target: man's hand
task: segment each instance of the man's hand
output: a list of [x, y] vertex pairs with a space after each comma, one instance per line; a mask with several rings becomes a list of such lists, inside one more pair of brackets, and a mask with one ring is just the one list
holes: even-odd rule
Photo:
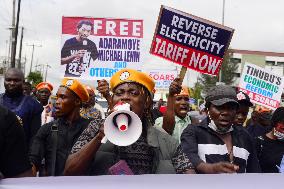
[[107, 99], [108, 96], [110, 96], [110, 93], [109, 84], [106, 80], [102, 79], [103, 80], [98, 80], [98, 85], [97, 90], [101, 93], [103, 97]]
[[88, 50], [79, 50], [78, 52], [70, 56], [73, 58], [73, 62], [75, 60], [76, 61], [80, 61], [80, 57], [81, 59], [87, 51]]
[[170, 85], [169, 90], [169, 96], [173, 96], [180, 93], [181, 89], [182, 89], [181, 85], [181, 81], [180, 78], [175, 78]]
[[235, 173], [239, 170], [239, 166], [233, 164], [228, 162], [219, 162], [217, 163], [211, 163], [213, 164], [207, 163], [200, 163], [203, 165], [198, 165], [197, 167], [200, 172], [205, 173], [213, 174], [222, 173]]

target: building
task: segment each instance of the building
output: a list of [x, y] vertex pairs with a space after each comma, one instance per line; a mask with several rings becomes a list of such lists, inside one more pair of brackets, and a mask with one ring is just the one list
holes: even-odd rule
[[238, 68], [237, 72], [235, 74], [235, 78], [234, 86], [238, 86], [242, 71], [243, 67], [246, 62], [251, 63], [266, 69], [277, 75], [282, 76], [284, 76], [284, 53], [271, 52], [257, 51], [243, 50], [235, 49], [231, 49], [232, 55], [230, 61], [239, 65]]

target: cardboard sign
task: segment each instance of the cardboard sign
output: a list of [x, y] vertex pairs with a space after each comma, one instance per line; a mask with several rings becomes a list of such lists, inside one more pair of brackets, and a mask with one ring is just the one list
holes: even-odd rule
[[177, 77], [177, 71], [163, 70], [153, 70], [155, 71], [150, 71], [148, 72], [150, 77], [152, 77], [155, 82], [155, 89], [160, 90], [166, 89], [168, 90], [172, 81]]
[[252, 102], [266, 107], [270, 109], [274, 110], [279, 107], [284, 85], [283, 78], [270, 72], [269, 70], [266, 70], [253, 64], [246, 63], [244, 66], [241, 78], [240, 77], [239, 89], [247, 93], [250, 98]]
[[186, 67], [202, 73], [213, 75], [217, 75], [221, 66], [225, 52], [229, 46], [234, 30], [216, 23], [191, 15], [162, 5], [151, 47], [150, 53]]
[[64, 77], [74, 77], [88, 80], [101, 79], [110, 79], [114, 73], [123, 68], [141, 69], [142, 63], [141, 50], [143, 35], [143, 20], [122, 19], [104, 18], [76, 17], [62, 17], [62, 38], [61, 61], [61, 67]]

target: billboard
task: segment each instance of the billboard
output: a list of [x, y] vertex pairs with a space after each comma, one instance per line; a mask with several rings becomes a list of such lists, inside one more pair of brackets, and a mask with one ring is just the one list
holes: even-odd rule
[[100, 79], [109, 79], [114, 73], [123, 68], [141, 69], [142, 63], [141, 50], [143, 35], [143, 20], [126, 19], [106, 18], [76, 17], [62, 17], [62, 37], [61, 60], [61, 70], [64, 77], [72, 77], [89, 80]]
[[148, 71], [149, 76], [155, 81], [155, 89], [158, 90], [167, 90], [168, 92], [171, 83], [177, 76], [177, 71], [171, 70], [150, 70], [152, 71]]
[[217, 75], [221, 66], [224, 55], [230, 43], [234, 30], [228, 27], [188, 14], [165, 6], [161, 6], [160, 13], [157, 23], [151, 47], [150, 53], [168, 60], [175, 63], [202, 73], [213, 75]]
[[284, 85], [283, 78], [280, 76], [274, 74], [270, 71], [257, 66], [253, 64], [245, 63], [239, 85], [240, 90], [246, 92], [250, 98], [252, 102], [266, 107], [270, 109], [274, 110], [279, 107]]

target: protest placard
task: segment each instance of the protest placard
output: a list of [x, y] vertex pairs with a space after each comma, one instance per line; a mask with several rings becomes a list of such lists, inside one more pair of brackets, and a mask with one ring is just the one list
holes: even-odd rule
[[142, 65], [141, 48], [143, 36], [143, 20], [124, 19], [106, 18], [76, 17], [62, 17], [62, 38], [61, 61], [61, 65], [62, 73], [64, 73], [64, 77], [74, 77], [88, 80], [101, 79], [109, 79], [114, 73], [123, 68], [140, 69]]
[[160, 90], [164, 90], [168, 91], [171, 83], [177, 76], [177, 71], [173, 70], [152, 70], [148, 72], [150, 77], [155, 81], [155, 89], [159, 91]]
[[224, 55], [230, 43], [234, 30], [230, 28], [180, 11], [175, 9], [164, 6], [161, 6], [160, 13], [152, 43], [150, 53], [186, 67], [202, 73], [213, 75], [217, 75], [222, 63]]
[[266, 107], [270, 109], [274, 110], [279, 107], [284, 85], [283, 78], [280, 76], [274, 74], [270, 71], [257, 66], [253, 64], [245, 63], [240, 80], [239, 86], [240, 90], [241, 90], [247, 93], [250, 98], [252, 102]]

